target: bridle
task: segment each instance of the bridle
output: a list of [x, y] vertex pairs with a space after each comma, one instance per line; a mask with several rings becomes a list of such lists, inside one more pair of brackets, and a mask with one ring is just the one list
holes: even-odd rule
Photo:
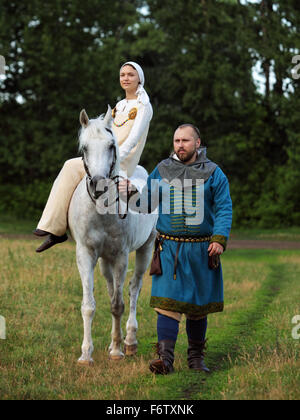
[[[126, 213], [122, 214], [120, 214], [120, 198], [118, 184], [119, 186], [120, 179], [124, 179], [124, 177], [119, 175], [113, 176], [112, 175], [116, 165], [117, 156], [116, 147], [117, 146], [113, 145], [113, 152], [114, 154], [108, 177], [108, 179], [110, 179], [115, 182], [114, 183], [116, 187], [117, 191], [117, 195], [115, 203], [116, 202], [118, 202], [118, 214], [120, 219], [125, 219], [127, 215], [128, 209], [128, 199], [127, 202]], [[91, 200], [94, 204], [96, 207], [96, 201], [93, 197], [90, 190], [89, 185], [89, 184], [92, 179], [90, 172], [86, 163], [83, 154], [82, 158], [84, 167], [86, 174], [86, 186], [88, 194]], [[106, 129], [109, 131], [111, 130]]]

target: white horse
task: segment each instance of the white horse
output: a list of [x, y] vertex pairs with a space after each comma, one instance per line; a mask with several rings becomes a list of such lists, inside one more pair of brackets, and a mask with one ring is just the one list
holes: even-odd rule
[[[137, 350], [137, 342], [136, 335], [138, 324], [136, 318], [136, 307], [143, 276], [150, 262], [156, 232], [155, 228], [157, 216], [153, 214], [140, 214], [129, 210], [126, 217], [122, 218], [118, 213], [120, 202], [114, 204], [114, 212], [108, 211], [107, 204], [102, 199], [103, 189], [99, 191], [99, 182], [108, 179], [116, 192], [118, 184], [112, 181], [118, 179], [119, 169], [119, 153], [118, 144], [112, 132], [111, 126], [112, 122], [110, 106], [105, 116], [90, 120], [83, 109], [80, 114], [81, 132], [79, 138], [79, 147], [83, 155], [83, 160], [87, 174], [78, 186], [73, 195], [69, 209], [69, 226], [72, 236], [76, 242], [76, 253], [78, 269], [81, 277], [83, 290], [83, 299], [81, 309], [84, 327], [84, 337], [82, 345], [82, 354], [77, 363], [82, 364], [92, 364], [93, 345], [91, 332], [92, 322], [95, 311], [95, 301], [93, 293], [94, 283], [94, 269], [100, 257], [100, 268], [107, 281], [107, 286], [111, 301], [112, 325], [112, 339], [109, 349], [110, 359], [123, 359], [121, 319], [124, 311], [123, 286], [127, 271], [129, 253], [136, 250], [135, 270], [130, 283], [130, 314], [126, 325], [125, 350], [126, 355], [135, 354]], [[134, 174], [146, 184], [147, 171], [139, 165]]]

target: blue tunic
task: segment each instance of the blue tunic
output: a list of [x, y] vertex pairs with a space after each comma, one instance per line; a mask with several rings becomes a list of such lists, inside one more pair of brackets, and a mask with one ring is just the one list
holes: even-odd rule
[[[200, 316], [223, 310], [223, 281], [221, 263], [216, 270], [208, 268], [208, 252], [209, 242], [181, 242], [179, 250], [176, 272], [176, 279], [174, 279], [174, 263], [178, 242], [165, 239], [162, 246], [163, 250], [160, 252], [162, 275], [152, 275], [152, 289], [150, 306], [166, 310]], [[176, 207], [183, 198], [174, 192], [174, 188], [168, 183], [163, 181], [157, 166], [148, 178], [148, 192], [151, 196], [151, 180], [156, 180], [160, 182], [160, 188], [157, 229], [159, 232], [169, 235], [191, 237], [212, 236], [211, 242], [219, 242], [225, 247], [231, 229], [232, 213], [232, 204], [229, 191], [228, 179], [218, 166], [202, 186], [203, 199], [202, 204], [202, 211], [199, 211], [198, 219], [191, 223], [191, 213], [181, 212], [176, 211]], [[195, 204], [196, 186], [186, 201], [191, 205]], [[162, 204], [166, 196], [170, 202], [170, 211], [165, 213]]]

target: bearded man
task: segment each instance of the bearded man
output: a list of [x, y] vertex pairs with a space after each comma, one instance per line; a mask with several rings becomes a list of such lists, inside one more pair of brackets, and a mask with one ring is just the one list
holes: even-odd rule
[[[204, 362], [204, 351], [206, 340], [207, 314], [223, 311], [223, 275], [219, 257], [225, 250], [231, 227], [232, 217], [232, 205], [227, 178], [218, 165], [206, 158], [206, 148], [201, 146], [200, 132], [193, 124], [183, 124], [176, 129], [173, 139], [174, 152], [169, 158], [160, 162], [148, 178], [147, 184], [148, 206], [149, 211], [154, 179], [159, 183], [157, 235], [156, 246], [150, 272], [153, 276], [150, 306], [154, 308], [158, 315], [157, 322], [157, 352], [159, 357], [150, 362], [150, 370], [156, 374], [167, 374], [173, 372], [174, 352], [182, 313], [186, 315], [186, 331], [188, 339], [187, 359], [189, 368], [200, 371], [209, 372]], [[127, 188], [132, 195], [136, 191], [129, 181], [125, 181], [120, 184], [120, 193], [124, 195]], [[142, 203], [143, 191], [139, 198]], [[184, 186], [180, 192], [178, 185]], [[195, 214], [191, 214], [191, 209], [195, 209]], [[169, 211], [165, 211], [168, 206]]]

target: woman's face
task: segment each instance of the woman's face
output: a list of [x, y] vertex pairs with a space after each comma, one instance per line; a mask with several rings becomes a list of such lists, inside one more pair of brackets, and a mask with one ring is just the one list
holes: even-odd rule
[[126, 92], [135, 93], [138, 87], [139, 82], [139, 78], [138, 73], [133, 67], [129, 65], [126, 65], [121, 68], [120, 73], [120, 84], [121, 86]]

